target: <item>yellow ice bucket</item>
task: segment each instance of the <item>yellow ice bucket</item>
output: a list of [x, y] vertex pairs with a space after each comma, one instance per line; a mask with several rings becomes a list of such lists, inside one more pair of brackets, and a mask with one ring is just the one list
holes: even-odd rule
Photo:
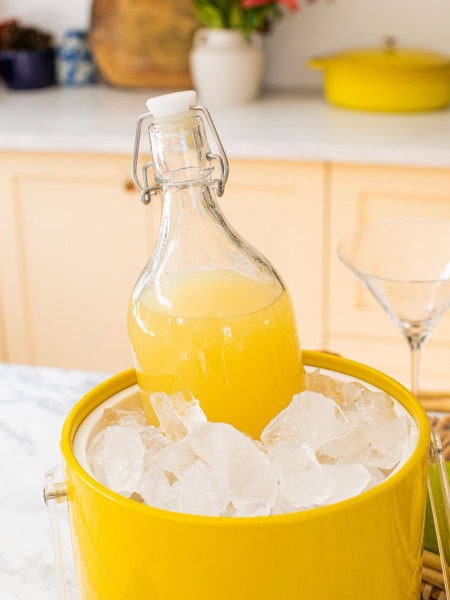
[[337, 378], [359, 380], [388, 393], [408, 411], [417, 425], [419, 433], [417, 446], [405, 464], [381, 484], [353, 498], [331, 505], [289, 514], [264, 517], [206, 517], [175, 513], [150, 507], [118, 495], [100, 484], [88, 473], [89, 468], [84, 464], [87, 444], [98, 429], [100, 414], [105, 406], [130, 404], [139, 399], [134, 370], [120, 373], [94, 389], [78, 402], [66, 419], [62, 432], [61, 449], [67, 477], [69, 513], [79, 598], [83, 600], [341, 600], [418, 600], [420, 593], [422, 550], [428, 464], [429, 427], [426, 415], [417, 401], [403, 386], [381, 373], [358, 363], [322, 353], [304, 351], [304, 365], [327, 370]]

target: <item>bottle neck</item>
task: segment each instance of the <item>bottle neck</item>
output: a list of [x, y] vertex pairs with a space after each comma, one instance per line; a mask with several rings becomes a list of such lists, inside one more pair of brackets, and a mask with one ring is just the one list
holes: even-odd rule
[[227, 244], [231, 230], [217, 203], [216, 186], [212, 178], [213, 168], [210, 151], [202, 119], [193, 113], [188, 113], [153, 123], [149, 130], [152, 150], [154, 178], [159, 187], [162, 205], [162, 216], [157, 251], [160, 257], [164, 254], [176, 262], [186, 261], [195, 264], [199, 255], [210, 254], [212, 264], [222, 261], [221, 239]]
[[196, 181], [182, 186], [169, 186], [161, 190], [162, 213], [160, 229], [156, 252], [162, 261], [163, 256], [173, 264], [183, 264], [185, 268], [194, 268], [201, 264], [214, 266], [224, 262], [224, 249], [229, 243], [229, 236], [236, 236], [222, 213], [218, 204], [214, 188], [204, 183]]
[[153, 156], [153, 169], [155, 181], [161, 187], [164, 192], [173, 187], [178, 188], [191, 185], [212, 185], [211, 176], [214, 169], [210, 157], [210, 151], [202, 120], [191, 111], [185, 114], [154, 122], [149, 129], [150, 142]]

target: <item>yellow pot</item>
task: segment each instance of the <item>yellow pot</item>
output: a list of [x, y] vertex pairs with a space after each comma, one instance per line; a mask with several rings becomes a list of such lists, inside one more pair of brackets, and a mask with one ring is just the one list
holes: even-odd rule
[[429, 426], [425, 413], [413, 396], [397, 382], [370, 368], [341, 358], [320, 353], [304, 352], [304, 364], [331, 370], [335, 376], [347, 379], [360, 379], [385, 391], [398, 400], [412, 416], [419, 429], [418, 445], [406, 463], [384, 483], [358, 496], [336, 504], [296, 513], [268, 517], [238, 518], [206, 517], [173, 513], [143, 505], [110, 491], [91, 477], [83, 466], [87, 444], [98, 429], [99, 415], [105, 406], [131, 403], [139, 397], [133, 370], [119, 374], [92, 390], [75, 406], [66, 419], [62, 432], [61, 449], [67, 478], [70, 521], [80, 600], [298, 600], [302, 599], [335, 600], [363, 598], [367, 600], [417, 600], [420, 594], [421, 562], [428, 463]]
[[329, 102], [338, 106], [355, 109], [388, 112], [402, 112], [435, 110], [447, 107], [450, 101], [450, 57], [432, 51], [397, 48], [393, 41], [388, 39], [384, 47], [345, 51], [320, 57], [314, 57], [309, 60], [309, 67], [324, 70], [324, 93]]

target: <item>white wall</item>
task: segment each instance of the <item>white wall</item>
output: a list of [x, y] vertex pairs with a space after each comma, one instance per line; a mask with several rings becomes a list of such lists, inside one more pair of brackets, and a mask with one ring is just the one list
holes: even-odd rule
[[381, 45], [385, 36], [395, 36], [400, 46], [424, 47], [450, 54], [450, 0], [317, 0], [312, 4], [303, 4], [299, 13], [280, 22], [266, 43], [268, 51], [268, 84], [285, 87], [314, 87], [321, 79], [320, 73], [308, 69], [305, 65], [308, 57], [355, 47]]
[[[380, 44], [385, 36], [395, 35], [401, 45], [425, 47], [450, 54], [450, 0], [316, 0], [313, 4], [303, 4], [299, 13], [287, 17], [278, 23], [271, 34], [265, 38], [268, 59], [266, 81], [267, 86], [293, 89], [317, 87], [321, 84], [321, 74], [307, 69], [306, 62], [309, 56], [360, 46]], [[74, 0], [70, 2], [63, 0], [0, 0], [0, 19], [16, 16], [28, 24], [42, 27], [54, 33], [58, 39], [64, 30], [71, 27], [88, 28], [91, 5], [91, 0]], [[152, 0], [156, 2], [165, 0]]]
[[0, 0], [0, 19], [12, 17], [16, 17], [23, 21], [23, 25], [38, 26], [55, 35], [58, 39], [67, 28], [86, 28], [89, 22], [91, 6], [91, 0]]

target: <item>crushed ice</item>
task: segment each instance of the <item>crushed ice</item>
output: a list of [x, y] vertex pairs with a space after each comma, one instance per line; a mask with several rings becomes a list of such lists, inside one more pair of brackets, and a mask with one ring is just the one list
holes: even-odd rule
[[158, 428], [147, 424], [144, 411], [137, 409], [128, 410], [109, 408], [104, 411], [101, 428], [88, 448], [88, 460], [94, 476], [103, 484], [114, 491], [155, 507], [173, 511], [210, 516], [261, 516], [286, 513], [334, 503], [359, 494], [382, 482], [409, 457], [417, 442], [418, 432], [412, 418], [403, 410], [396, 410], [396, 405], [390, 396], [380, 391], [371, 391], [358, 382], [340, 382], [316, 370], [306, 374], [306, 391], [295, 395], [291, 403], [266, 426], [258, 442], [228, 424], [208, 422], [197, 400], [180, 392], [171, 396], [160, 392], [152, 395], [151, 402], [160, 424]]

